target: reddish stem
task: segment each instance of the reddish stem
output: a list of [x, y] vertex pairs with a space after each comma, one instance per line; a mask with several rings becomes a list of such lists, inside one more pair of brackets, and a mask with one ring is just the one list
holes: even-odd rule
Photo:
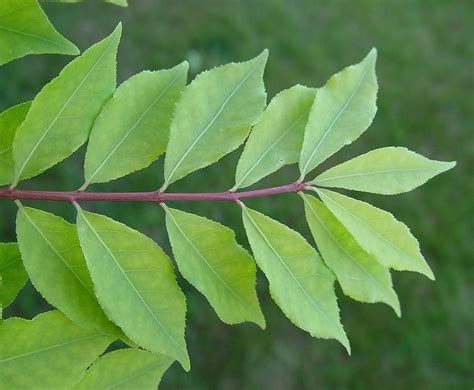
[[305, 183], [296, 182], [287, 185], [249, 191], [235, 192], [197, 193], [165, 193], [157, 191], [151, 192], [124, 192], [120, 193], [80, 192], [79, 191], [69, 192], [38, 191], [26, 190], [19, 190], [6, 188], [0, 189], [0, 199], [17, 200], [35, 200], [73, 202], [105, 201], [110, 202], [151, 202], [160, 203], [172, 201], [220, 201], [237, 202], [245, 199], [270, 196], [285, 193], [294, 193], [302, 191], [307, 187]]

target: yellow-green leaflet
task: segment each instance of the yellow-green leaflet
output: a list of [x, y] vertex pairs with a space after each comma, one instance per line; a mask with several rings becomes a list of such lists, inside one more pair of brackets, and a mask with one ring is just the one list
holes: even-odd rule
[[122, 332], [105, 316], [94, 294], [94, 289], [79, 242], [75, 225], [69, 223], [57, 216], [43, 211], [19, 205], [17, 220], [17, 236], [24, 263], [33, 285], [49, 303], [59, 309], [70, 319], [81, 327], [94, 329], [102, 333], [114, 335], [116, 337], [123, 337]]
[[378, 87], [375, 72], [376, 50], [372, 49], [365, 59], [360, 63], [346, 68], [329, 79], [325, 86], [317, 90], [314, 104], [311, 110], [305, 132], [303, 145], [299, 165], [302, 179], [313, 169], [344, 146], [349, 144], [357, 138], [369, 127], [376, 113], [376, 97]]
[[24, 120], [32, 102], [27, 102], [25, 103], [19, 104], [8, 109], [0, 114], [0, 185], [10, 184], [14, 178], [14, 167], [12, 147], [15, 134], [18, 127]]
[[223, 322], [234, 324], [249, 321], [254, 322], [264, 329], [265, 321], [260, 308], [256, 292], [256, 267], [252, 258], [245, 249], [236, 242], [234, 232], [229, 228], [209, 219], [164, 206], [166, 213], [166, 224], [174, 255], [180, 271], [184, 277], [198, 289], [209, 301]]
[[314, 337], [338, 339], [350, 353], [349, 341], [340, 321], [336, 295], [334, 289], [335, 278], [331, 271], [324, 265], [317, 253], [300, 234], [286, 226], [260, 213], [242, 205], [244, 226], [256, 261], [269, 280], [272, 297], [286, 315], [295, 325], [308, 332]]
[[246, 138], [251, 128], [259, 119], [263, 111], [266, 101], [266, 96], [263, 80], [263, 73], [269, 52], [265, 49], [259, 56], [247, 62], [227, 64], [202, 73], [185, 89], [177, 105], [170, 132], [170, 138], [165, 159], [165, 182], [161, 190], [164, 190], [172, 183], [192, 172], [209, 165], [215, 162], [238, 147]]
[[456, 163], [431, 160], [403, 147], [386, 147], [371, 151], [327, 170], [314, 179], [310, 184], [326, 187], [334, 187], [390, 195], [410, 191], [437, 175], [454, 167]]
[[80, 54], [77, 47], [57, 32], [41, 8], [37, 0], [0, 0], [0, 65], [29, 54], [56, 53], [60, 54], [75, 55]]
[[13, 152], [15, 164], [15, 185], [21, 180], [32, 177], [46, 170], [67, 157], [80, 147], [88, 138], [90, 129], [103, 104], [112, 94], [115, 89], [116, 77], [116, 54], [121, 32], [120, 24], [109, 37], [91, 47], [79, 57], [67, 65], [58, 76], [43, 88], [33, 101], [30, 109], [25, 120], [17, 130], [13, 145]]
[[403, 270], [419, 272], [434, 280], [433, 273], [420, 252], [419, 244], [406, 225], [399, 221], [391, 214], [366, 203], [328, 190], [318, 189], [317, 192], [326, 206], [348, 230], [360, 245], [383, 265], [398, 270]]
[[169, 134], [169, 128], [175, 105], [185, 85], [188, 68], [188, 63], [184, 62], [169, 70], [163, 70], [152, 72], [146, 71], [134, 76], [122, 84], [117, 90], [112, 98], [105, 104], [92, 129], [86, 156], [85, 169], [86, 182], [83, 189], [92, 183], [103, 183], [129, 174], [140, 169], [145, 168], [165, 152]]
[[0, 326], [0, 372], [1, 384], [8, 384], [8, 389], [65, 389], [70, 388], [79, 381], [87, 367], [91, 365], [113, 340], [112, 337], [103, 335], [91, 330], [80, 328], [68, 319], [60, 311], [51, 311], [39, 315], [32, 320], [27, 320], [19, 318], [11, 318], [4, 321]]
[[239, 161], [236, 172], [236, 183], [232, 191], [252, 185], [264, 177], [276, 171], [285, 165], [298, 162], [303, 141], [304, 129], [307, 123], [310, 110], [314, 101], [316, 90], [301, 85], [297, 85], [289, 89], [283, 91], [274, 97], [264, 112], [260, 121], [256, 124], [251, 133]]
[[135, 349], [124, 349], [108, 353], [99, 358], [86, 373], [79, 383], [72, 389], [76, 390], [104, 389], [131, 390], [156, 390], [163, 375], [173, 362], [172, 359], [164, 355], [151, 353], [143, 350]]
[[160, 156], [166, 150], [169, 134], [169, 128], [175, 105], [186, 83], [188, 66], [187, 61], [169, 70], [151, 71], [144, 71], [124, 82], [116, 91], [111, 99], [105, 104], [92, 129], [85, 161], [85, 176], [86, 182], [83, 189], [92, 183], [106, 182], [123, 176], [148, 166]]
[[105, 216], [80, 210], [77, 224], [80, 241], [95, 288], [96, 294], [108, 317], [121, 327], [128, 337], [142, 347], [152, 352], [163, 353], [179, 361], [186, 370], [191, 369], [184, 336], [185, 326], [185, 298], [175, 279], [174, 271], [170, 260], [157, 244], [142, 234]]
[[1, 309], [4, 309], [10, 305], [26, 282], [28, 277], [24, 268], [18, 246], [16, 243], [0, 243], [0, 274], [1, 278], [0, 285], [0, 320], [1, 318]]
[[398, 298], [392, 286], [391, 276], [389, 270], [368, 253], [364, 251], [347, 230], [326, 207], [326, 206], [314, 197], [309, 195], [301, 195], [304, 201], [306, 218], [315, 241], [327, 266], [334, 272], [345, 294], [358, 301], [371, 303], [376, 302], [384, 302], [391, 306], [400, 317], [400, 306]]

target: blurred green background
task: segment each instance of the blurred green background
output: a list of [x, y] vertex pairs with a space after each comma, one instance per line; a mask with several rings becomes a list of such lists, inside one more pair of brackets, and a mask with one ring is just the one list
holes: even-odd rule
[[[162, 389], [313, 389], [317, 388], [466, 389], [473, 387], [472, 363], [474, 359], [473, 330], [473, 235], [474, 187], [473, 183], [474, 147], [472, 132], [473, 114], [474, 2], [442, 0], [341, 1], [219, 0], [181, 1], [129, 0], [130, 6], [124, 9], [105, 4], [45, 4], [44, 8], [57, 28], [83, 50], [109, 33], [120, 20], [125, 24], [119, 53], [118, 72], [120, 82], [141, 70], [171, 67], [186, 58], [191, 64], [191, 78], [200, 71], [226, 62], [249, 59], [266, 47], [271, 51], [265, 77], [269, 100], [278, 91], [298, 83], [316, 87], [345, 66], [360, 61], [374, 45], [379, 51], [377, 70], [380, 87], [377, 118], [364, 136], [332, 158], [320, 170], [374, 148], [391, 145], [402, 145], [435, 159], [459, 161], [456, 169], [435, 179], [416, 191], [395, 197], [354, 194], [359, 198], [392, 212], [411, 227], [437, 278], [435, 283], [418, 274], [394, 272], [394, 283], [400, 297], [403, 315], [399, 320], [387, 306], [362, 304], [345, 298], [337, 287], [343, 322], [352, 344], [352, 357], [348, 356], [338, 342], [315, 339], [294, 327], [271, 301], [266, 280], [259, 274], [258, 290], [268, 325], [264, 332], [251, 323], [232, 327], [222, 324], [203, 297], [180, 277], [179, 281], [188, 298], [188, 319], [187, 338], [193, 368], [188, 375], [175, 363], [162, 380]], [[31, 98], [72, 58], [45, 55], [28, 57], [9, 63], [0, 69], [0, 110]], [[113, 217], [151, 236], [170, 253], [161, 209], [148, 204], [95, 204], [87, 207]], [[192, 174], [172, 187], [170, 191], [195, 191], [226, 190], [232, 186], [239, 150], [206, 169]], [[83, 149], [64, 163], [21, 187], [64, 190], [76, 189], [82, 184]], [[249, 205], [289, 225], [309, 238], [300, 199], [293, 195], [282, 195], [266, 200], [253, 200]], [[225, 223], [236, 230], [239, 242], [248, 247], [237, 206], [230, 204], [177, 204], [177, 206]], [[154, 190], [162, 184], [162, 163], [161, 159], [148, 169], [118, 181], [92, 188], [98, 190]], [[30, 318], [49, 307], [29, 284], [5, 314]], [[15, 208], [13, 204], [1, 203], [0, 236], [2, 241], [15, 241], [14, 224]], [[288, 167], [262, 182], [258, 186], [285, 184], [297, 179], [296, 167]], [[68, 205], [36, 202], [38, 206], [74, 220], [74, 210]]]

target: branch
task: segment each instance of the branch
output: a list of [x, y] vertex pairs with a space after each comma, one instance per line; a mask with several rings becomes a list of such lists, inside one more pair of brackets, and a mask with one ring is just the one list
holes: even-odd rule
[[161, 203], [173, 201], [220, 201], [237, 202], [245, 199], [270, 196], [285, 193], [296, 193], [304, 190], [307, 186], [305, 183], [298, 182], [287, 185], [249, 191], [235, 192], [195, 193], [166, 193], [158, 191], [150, 192], [119, 192], [115, 193], [105, 192], [82, 192], [78, 191], [68, 192], [41, 191], [27, 190], [19, 190], [7, 188], [0, 189], [0, 199], [15, 200], [32, 200], [57, 201], [73, 203], [88, 202], [148, 202]]

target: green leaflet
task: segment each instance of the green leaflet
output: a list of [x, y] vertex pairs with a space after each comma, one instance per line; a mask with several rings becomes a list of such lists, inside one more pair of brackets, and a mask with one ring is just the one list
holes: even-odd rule
[[407, 192], [423, 184], [431, 178], [455, 166], [455, 162], [434, 161], [402, 147], [386, 147], [371, 151], [334, 167], [321, 174], [309, 184], [327, 187], [334, 187], [390, 195]]
[[1, 278], [0, 289], [0, 314], [1, 312], [1, 308], [6, 308], [12, 303], [19, 292], [25, 284], [28, 278], [22, 262], [21, 256], [18, 247], [17, 243], [0, 243], [0, 274]]
[[95, 288], [96, 294], [108, 316], [121, 327], [127, 336], [142, 347], [152, 352], [163, 353], [178, 360], [188, 372], [190, 365], [184, 338], [185, 318], [185, 297], [176, 282], [171, 262], [158, 245], [142, 234], [105, 216], [79, 210], [77, 224], [80, 241]]
[[373, 256], [364, 251], [347, 230], [322, 203], [313, 196], [301, 195], [304, 201], [306, 218], [314, 238], [326, 264], [335, 274], [345, 294], [356, 300], [363, 302], [384, 302], [391, 306], [399, 317], [400, 315], [400, 304], [392, 285], [391, 275], [388, 269], [376, 261]]
[[339, 318], [339, 310], [334, 289], [334, 275], [325, 266], [317, 253], [300, 234], [286, 226], [256, 211], [250, 209], [242, 205], [244, 226], [257, 263], [269, 280], [272, 297], [281, 308], [287, 317], [297, 326], [309, 332], [312, 336], [324, 338], [334, 338], [341, 342], [350, 354], [350, 345]]
[[69, 388], [78, 382], [86, 369], [108, 346], [113, 341], [112, 337], [79, 327], [69, 320], [60, 311], [51, 311], [41, 314], [30, 321], [18, 318], [11, 318], [2, 322], [0, 334], [0, 377], [3, 384], [8, 384], [8, 388], [15, 389], [50, 389], [54, 388], [63, 389]]
[[276, 171], [285, 165], [298, 162], [303, 141], [304, 129], [308, 120], [309, 113], [315, 97], [316, 90], [298, 85], [281, 92], [274, 97], [263, 114], [261, 119], [253, 129], [238, 163], [236, 174], [236, 183], [232, 191], [252, 185], [264, 177]]
[[104, 106], [95, 123], [91, 133], [85, 163], [85, 176], [86, 182], [82, 189], [93, 183], [106, 182], [123, 176], [148, 166], [165, 152], [169, 134], [169, 129], [174, 107], [186, 83], [188, 64], [185, 62], [171, 69], [152, 72], [146, 71], [134, 76], [122, 84], [116, 91], [113, 96]]
[[77, 390], [104, 389], [125, 389], [156, 390], [163, 375], [173, 362], [173, 360], [165, 355], [155, 354], [142, 350], [136, 349], [123, 349], [106, 354], [99, 358], [86, 373], [79, 383], [72, 389]]
[[117, 5], [123, 7], [127, 7], [128, 5], [128, 4], [127, 0], [104, 0], [105, 2]]
[[75, 226], [52, 214], [36, 209], [25, 207], [18, 203], [19, 207], [17, 218], [17, 236], [25, 267], [34, 286], [50, 304], [61, 310], [66, 316], [81, 327], [93, 329], [102, 333], [123, 337], [122, 332], [108, 320], [101, 308], [94, 294], [94, 288], [79, 243]]
[[217, 161], [222, 157], [235, 149], [242, 143], [249, 133], [251, 126], [259, 120], [265, 105], [266, 96], [263, 80], [263, 72], [268, 55], [268, 51], [264, 50], [259, 56], [247, 62], [227, 64], [202, 73], [185, 89], [180, 100], [177, 105], [175, 115], [171, 126], [170, 137], [165, 160], [165, 182], [162, 188], [162, 192], [172, 183], [194, 171], [207, 166]]
[[13, 145], [13, 152], [15, 164], [15, 176], [14, 187], [21, 180], [32, 177], [44, 171], [69, 156], [87, 140], [91, 126], [103, 104], [115, 90], [116, 76], [116, 53], [121, 33], [121, 24], [109, 37], [91, 47], [79, 57], [67, 65], [62, 71], [59, 76], [44, 87], [34, 99], [25, 121], [18, 128]]
[[57, 32], [41, 8], [37, 0], [0, 0], [0, 65], [29, 54], [55, 53], [59, 54], [76, 55], [80, 53], [77, 47]]
[[329, 79], [325, 86], [317, 90], [315, 101], [310, 113], [308, 123], [305, 130], [304, 140], [299, 164], [302, 181], [305, 175], [344, 146], [349, 144], [357, 138], [369, 127], [376, 113], [376, 96], [378, 87], [375, 72], [376, 50], [372, 49], [365, 59], [360, 63], [346, 68]]
[[[102, 0], [102, 1], [120, 6], [125, 7], [129, 6], [128, 5], [127, 0]], [[72, 3], [78, 3], [86, 0], [43, 0], [41, 1], [48, 2], [53, 2]]]
[[13, 180], [14, 174], [14, 167], [12, 147], [13, 142], [16, 130], [25, 118], [32, 102], [26, 102], [12, 107], [0, 114], [0, 185], [10, 184]]
[[395, 219], [393, 215], [369, 204], [328, 190], [318, 189], [317, 192], [327, 207], [348, 230], [360, 245], [364, 249], [376, 258], [383, 265], [398, 270], [403, 270], [419, 272], [434, 280], [433, 273], [421, 254], [418, 242], [406, 225]]
[[163, 206], [166, 212], [166, 224], [174, 255], [180, 271], [184, 277], [198, 289], [209, 301], [223, 322], [230, 324], [240, 323], [244, 321], [251, 321], [263, 328], [265, 327], [265, 320], [260, 308], [255, 288], [256, 282], [256, 268], [252, 258], [236, 241], [234, 232], [225, 226], [202, 217]]

